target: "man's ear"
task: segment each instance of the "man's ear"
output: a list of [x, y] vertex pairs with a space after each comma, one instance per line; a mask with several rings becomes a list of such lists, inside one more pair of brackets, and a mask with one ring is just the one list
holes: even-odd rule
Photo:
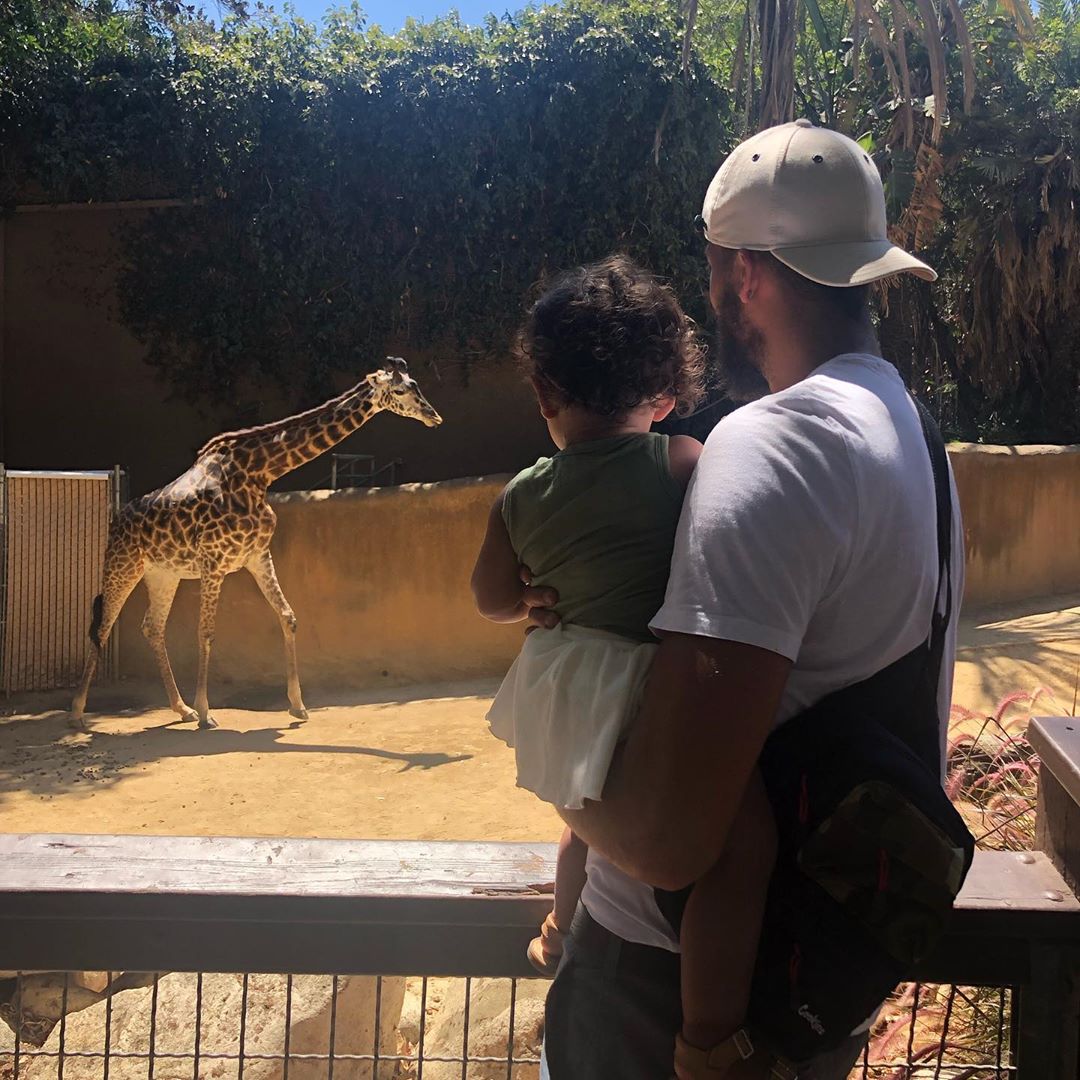
[[761, 262], [758, 253], [740, 249], [736, 254], [734, 261], [734, 273], [736, 293], [743, 304], [749, 302], [757, 291], [761, 283], [762, 269]]

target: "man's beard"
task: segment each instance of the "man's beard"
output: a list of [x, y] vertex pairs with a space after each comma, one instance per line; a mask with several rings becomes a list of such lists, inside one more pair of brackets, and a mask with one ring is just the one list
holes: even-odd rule
[[721, 389], [729, 399], [741, 403], [755, 400], [769, 394], [769, 387], [761, 369], [764, 350], [764, 338], [760, 331], [749, 323], [737, 294], [733, 288], [729, 286], [724, 289], [716, 317], [715, 353]]

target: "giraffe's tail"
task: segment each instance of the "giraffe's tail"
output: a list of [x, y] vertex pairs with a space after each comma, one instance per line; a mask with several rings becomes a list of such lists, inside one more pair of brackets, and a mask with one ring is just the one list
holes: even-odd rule
[[93, 599], [92, 610], [92, 620], [89, 632], [89, 636], [94, 645], [99, 649], [103, 648], [100, 639], [100, 631], [103, 619], [103, 594], [99, 594]]

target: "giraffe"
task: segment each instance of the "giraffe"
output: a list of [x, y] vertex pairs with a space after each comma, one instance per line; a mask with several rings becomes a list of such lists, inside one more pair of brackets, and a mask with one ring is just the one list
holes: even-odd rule
[[[207, 677], [217, 606], [225, 576], [246, 568], [280, 621], [284, 642], [290, 715], [307, 719], [299, 682], [295, 649], [296, 618], [280, 587], [270, 551], [277, 516], [267, 501], [267, 488], [274, 481], [330, 449], [380, 411], [388, 410], [435, 427], [443, 421], [424, 397], [401, 358], [392, 358], [343, 394], [311, 410], [263, 426], [217, 435], [203, 446], [190, 469], [165, 487], [136, 499], [122, 509], [111, 526], [104, 564], [102, 593], [94, 599], [90, 651], [68, 721], [77, 730], [88, 731], [84, 717], [87, 696], [100, 656], [123, 606], [140, 580], [146, 582], [149, 604], [141, 629], [156, 657], [171, 709], [186, 721], [197, 721], [199, 728], [216, 727], [208, 705]], [[165, 646], [165, 623], [181, 578], [200, 580], [198, 676], [194, 710], [185, 703], [177, 687]]]

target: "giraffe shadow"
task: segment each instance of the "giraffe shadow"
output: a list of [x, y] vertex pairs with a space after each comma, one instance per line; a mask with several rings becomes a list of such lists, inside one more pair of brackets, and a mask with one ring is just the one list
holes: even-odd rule
[[92, 734], [92, 745], [108, 750], [116, 743], [116, 753], [125, 754], [125, 740], [145, 740], [154, 751], [151, 758], [205, 756], [238, 753], [289, 753], [352, 754], [402, 762], [401, 773], [417, 768], [425, 771], [442, 766], [472, 759], [473, 754], [450, 754], [438, 751], [403, 752], [374, 747], [334, 744], [314, 744], [282, 742], [283, 735], [303, 727], [306, 722], [298, 720], [283, 725], [243, 730], [220, 728], [200, 730], [178, 718], [134, 734], [102, 732]]
[[287, 724], [243, 730], [221, 728], [202, 731], [179, 719], [134, 733], [93, 732], [90, 746], [129, 760], [143, 756], [147, 759], [199, 757], [244, 753], [349, 754], [402, 762], [401, 773], [417, 768], [424, 771], [471, 759], [473, 754], [450, 754], [438, 751], [404, 752], [375, 747], [335, 744], [313, 744], [282, 741], [287, 733], [304, 727], [304, 721], [294, 721]]
[[[18, 718], [14, 723], [0, 724], [0, 805], [6, 796], [22, 793], [49, 799], [70, 793], [76, 796], [105, 790], [138, 773], [149, 764], [175, 758], [289, 753], [305, 755], [346, 754], [401, 763], [397, 773], [428, 771], [470, 760], [474, 755], [433, 750], [400, 751], [377, 746], [294, 742], [287, 737], [304, 726], [304, 721], [287, 721], [280, 725], [241, 730], [222, 728], [202, 731], [179, 720], [133, 731], [94, 730], [88, 735], [74, 735], [67, 726], [67, 711], [51, 710], [29, 718]], [[137, 715], [140, 710], [127, 710], [127, 716]]]

